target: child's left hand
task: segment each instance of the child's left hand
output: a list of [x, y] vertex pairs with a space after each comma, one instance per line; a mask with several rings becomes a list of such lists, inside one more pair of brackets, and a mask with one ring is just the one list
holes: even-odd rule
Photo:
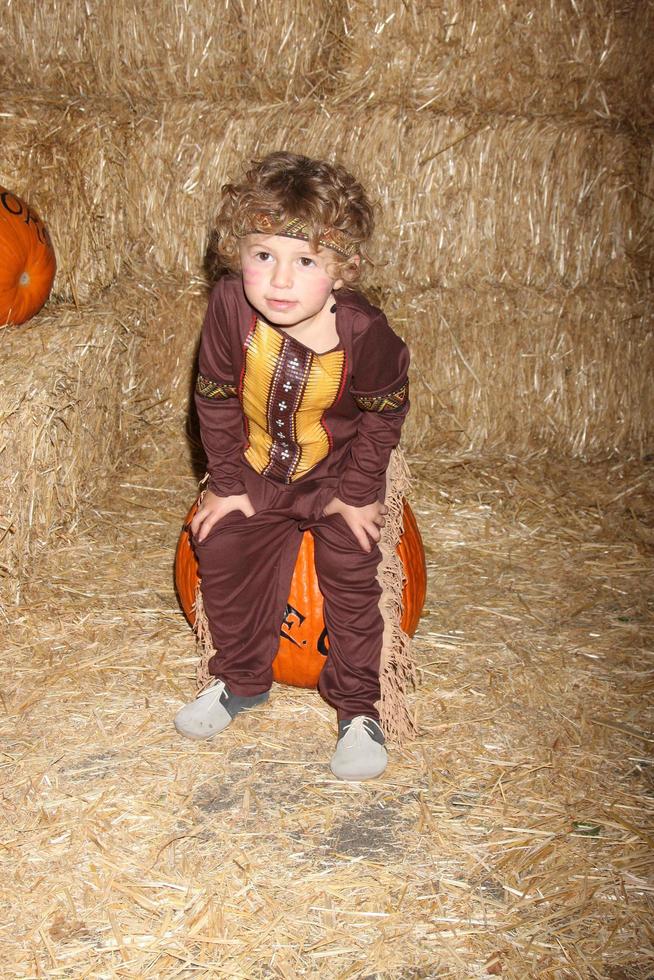
[[378, 501], [361, 507], [346, 504], [336, 496], [325, 506], [323, 513], [325, 517], [334, 514], [340, 514], [346, 522], [363, 550], [367, 552], [371, 551], [370, 539], [375, 543], [379, 541], [381, 536], [380, 528], [385, 525], [384, 515], [389, 511], [386, 506]]

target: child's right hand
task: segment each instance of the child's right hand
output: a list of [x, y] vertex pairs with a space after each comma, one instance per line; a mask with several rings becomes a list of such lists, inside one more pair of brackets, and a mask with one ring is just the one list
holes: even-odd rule
[[196, 540], [201, 543], [208, 535], [215, 524], [232, 511], [239, 510], [248, 518], [256, 513], [247, 494], [220, 497], [211, 491], [207, 490], [197, 511], [190, 524], [190, 528]]

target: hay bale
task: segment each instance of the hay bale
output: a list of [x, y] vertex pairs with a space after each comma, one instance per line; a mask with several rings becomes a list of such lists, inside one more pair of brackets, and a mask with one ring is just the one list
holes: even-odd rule
[[[39, 554], [69, 532], [84, 509], [92, 508], [98, 489], [107, 485], [117, 465], [125, 464], [125, 453], [137, 458], [171, 414], [166, 399], [190, 370], [202, 302], [192, 316], [187, 313], [202, 293], [202, 286], [171, 278], [154, 282], [142, 274], [118, 285], [80, 310], [72, 304], [52, 306], [24, 326], [0, 330], [3, 370], [0, 403], [3, 436], [0, 446], [0, 594], [9, 604], [19, 600], [22, 584]], [[180, 453], [185, 442], [180, 435]]]
[[2, 72], [7, 85], [24, 84], [52, 92], [91, 96], [101, 94], [126, 96], [131, 100], [176, 97], [181, 94], [224, 100], [241, 98], [298, 98], [319, 90], [330, 77], [339, 23], [339, 5], [315, 0], [258, 0], [254, 3], [225, 0], [217, 5], [188, 0], [182, 4], [167, 0], [146, 0], [138, 4], [122, 0], [110, 4], [99, 0], [44, 0], [39, 4], [5, 1], [2, 13]]
[[539, 3], [529, 0], [492, 6], [480, 0], [457, 0], [436, 6], [411, 0], [342, 1], [326, 4], [320, 0], [256, 0], [228, 0], [210, 6], [199, 1], [146, 0], [138, 5], [122, 0], [110, 4], [92, 0], [45, 0], [38, 4], [4, 0], [1, 21], [0, 67], [7, 85], [25, 84], [44, 90], [83, 95], [122, 94], [132, 99], [174, 97], [182, 93], [207, 98], [294, 99], [317, 93], [347, 104], [396, 101], [407, 107], [452, 112], [579, 113], [651, 122], [654, 106], [650, 50], [653, 16], [651, 3], [627, 2], [618, 6], [610, 0], [566, 0], [562, 3]]
[[640, 256], [641, 280], [644, 288], [651, 289], [654, 281], [654, 140], [651, 133], [641, 132], [639, 136], [640, 164], [640, 175], [637, 189], [638, 193], [638, 211], [635, 222], [633, 251]]
[[3, 151], [0, 163], [0, 182], [30, 202], [39, 212], [48, 225], [56, 250], [58, 267], [52, 298], [82, 302], [96, 289], [111, 284], [119, 273], [126, 255], [126, 217], [128, 210], [124, 164], [127, 144], [129, 110], [126, 105], [111, 105], [101, 100], [90, 104], [78, 99], [42, 96], [23, 91], [4, 98], [0, 122], [0, 139]]
[[574, 286], [593, 282], [624, 286], [650, 273], [645, 207], [647, 178], [642, 162], [652, 140], [604, 125], [562, 120], [424, 115], [392, 107], [353, 106], [347, 117], [326, 104], [308, 102], [292, 107], [174, 100], [129, 107], [125, 101], [13, 96], [6, 103], [0, 125], [5, 150], [0, 180], [40, 209], [51, 229], [60, 262], [54, 296], [79, 301], [115, 280], [125, 262], [156, 261], [164, 270], [181, 269], [196, 275], [201, 269], [209, 224], [224, 181], [239, 171], [244, 160], [281, 147], [331, 158], [338, 154], [384, 205], [377, 236], [375, 283], [388, 287], [398, 279], [424, 287], [491, 282], [545, 286], [554, 281]]
[[[384, 208], [377, 236], [375, 283], [388, 287], [399, 280], [423, 287], [492, 282], [548, 287], [553, 281], [571, 286], [592, 283], [627, 286], [642, 274], [640, 253], [632, 241], [638, 218], [641, 147], [634, 136], [606, 125], [569, 120], [455, 116], [429, 116], [392, 107], [369, 108], [355, 103], [346, 114], [329, 105], [215, 107], [213, 103], [194, 103], [192, 133], [189, 129], [188, 104], [180, 99], [134, 121], [137, 137], [131, 140], [128, 197], [139, 204], [131, 210], [130, 239], [150, 239], [149, 256], [166, 269], [180, 264], [191, 271], [199, 268], [207, 238], [207, 227], [224, 181], [239, 169], [243, 160], [282, 147], [332, 159], [336, 155], [358, 175]], [[149, 175], [143, 195], [143, 174]]]
[[[193, 412], [193, 400], [197, 367], [196, 363], [201, 329], [208, 301], [209, 289], [203, 279], [172, 275], [164, 276], [155, 269], [140, 268], [137, 285], [132, 279], [131, 288], [138, 289], [138, 296], [147, 296], [140, 318], [140, 336], [135, 369], [141, 389], [141, 397], [148, 403], [156, 404], [161, 421], [172, 421], [180, 433], [186, 428], [189, 411]], [[180, 451], [184, 440], [180, 434]]]
[[644, 454], [654, 449], [654, 337], [651, 306], [646, 295], [607, 287], [570, 289], [552, 286], [546, 291], [524, 288], [470, 288], [425, 291], [397, 290], [382, 299], [393, 326], [405, 337], [413, 352], [412, 411], [407, 422], [405, 444], [409, 449], [522, 453], [545, 448], [560, 454], [596, 457], [618, 452]]
[[332, 96], [346, 103], [361, 102], [376, 105], [392, 100], [413, 109], [452, 112], [523, 113], [533, 115], [572, 113], [607, 119], [625, 119], [645, 125], [654, 118], [654, 71], [651, 57], [654, 27], [654, 5], [648, 2], [615, 3], [611, 0], [566, 0], [546, 3], [533, 0], [493, 4], [478, 0], [453, 0], [440, 4], [390, 0], [345, 0], [343, 54]]
[[[487, 119], [471, 132], [469, 118], [433, 117], [386, 108], [353, 111], [348, 118], [328, 116], [327, 106], [216, 108], [215, 103], [194, 102], [194, 119], [201, 142], [189, 134], [187, 99], [128, 111], [125, 104], [33, 98], [27, 103], [10, 102], [2, 123], [11, 134], [2, 179], [43, 212], [53, 232], [60, 261], [59, 295], [92, 296], [126, 263], [142, 270], [139, 289], [162, 317], [145, 328], [138, 384], [173, 391], [170, 412], [186, 412], [192, 356], [185, 348], [168, 360], [176, 340], [166, 318], [165, 281], [171, 270], [187, 279], [200, 271], [209, 222], [222, 182], [236, 172], [245, 158], [281, 145], [320, 155], [332, 156], [335, 138], [344, 158], [384, 204], [376, 251], [379, 260], [370, 280], [395, 324], [414, 347], [414, 413], [407, 430], [406, 445], [518, 449], [540, 442], [560, 451], [586, 453], [644, 448], [651, 432], [646, 423], [650, 364], [643, 295], [651, 269], [652, 144], [646, 138], [598, 125], [558, 120]], [[178, 341], [197, 335], [201, 318], [201, 302]], [[64, 198], [60, 191], [62, 173], [68, 173], [76, 191]], [[427, 435], [417, 422], [426, 416], [436, 423]], [[93, 317], [107, 300], [95, 295], [90, 310]], [[140, 315], [135, 303], [127, 323]], [[499, 366], [487, 377], [489, 363]]]

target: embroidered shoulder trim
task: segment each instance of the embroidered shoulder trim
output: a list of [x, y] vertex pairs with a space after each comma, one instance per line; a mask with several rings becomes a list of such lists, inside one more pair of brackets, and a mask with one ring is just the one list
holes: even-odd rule
[[196, 390], [199, 395], [205, 398], [212, 399], [225, 399], [238, 396], [238, 390], [237, 386], [229, 383], [215, 381], [198, 374], [196, 385]]
[[390, 412], [399, 410], [407, 401], [409, 389], [409, 383], [407, 380], [400, 388], [395, 391], [382, 395], [354, 395], [354, 400], [361, 411], [384, 412]]

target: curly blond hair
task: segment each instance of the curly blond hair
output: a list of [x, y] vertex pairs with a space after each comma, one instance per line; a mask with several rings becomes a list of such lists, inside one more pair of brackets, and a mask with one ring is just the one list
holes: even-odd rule
[[277, 234], [294, 218], [306, 224], [309, 241], [313, 250], [318, 251], [320, 238], [332, 231], [344, 233], [355, 248], [360, 261], [335, 255], [331, 273], [349, 286], [360, 280], [362, 272], [361, 266], [371, 261], [364, 249], [374, 230], [374, 209], [363, 188], [344, 167], [289, 152], [280, 151], [269, 154], [259, 161], [254, 161], [237, 182], [222, 186], [222, 199], [213, 227], [210, 247], [215, 269], [240, 271], [239, 239], [251, 233]]

